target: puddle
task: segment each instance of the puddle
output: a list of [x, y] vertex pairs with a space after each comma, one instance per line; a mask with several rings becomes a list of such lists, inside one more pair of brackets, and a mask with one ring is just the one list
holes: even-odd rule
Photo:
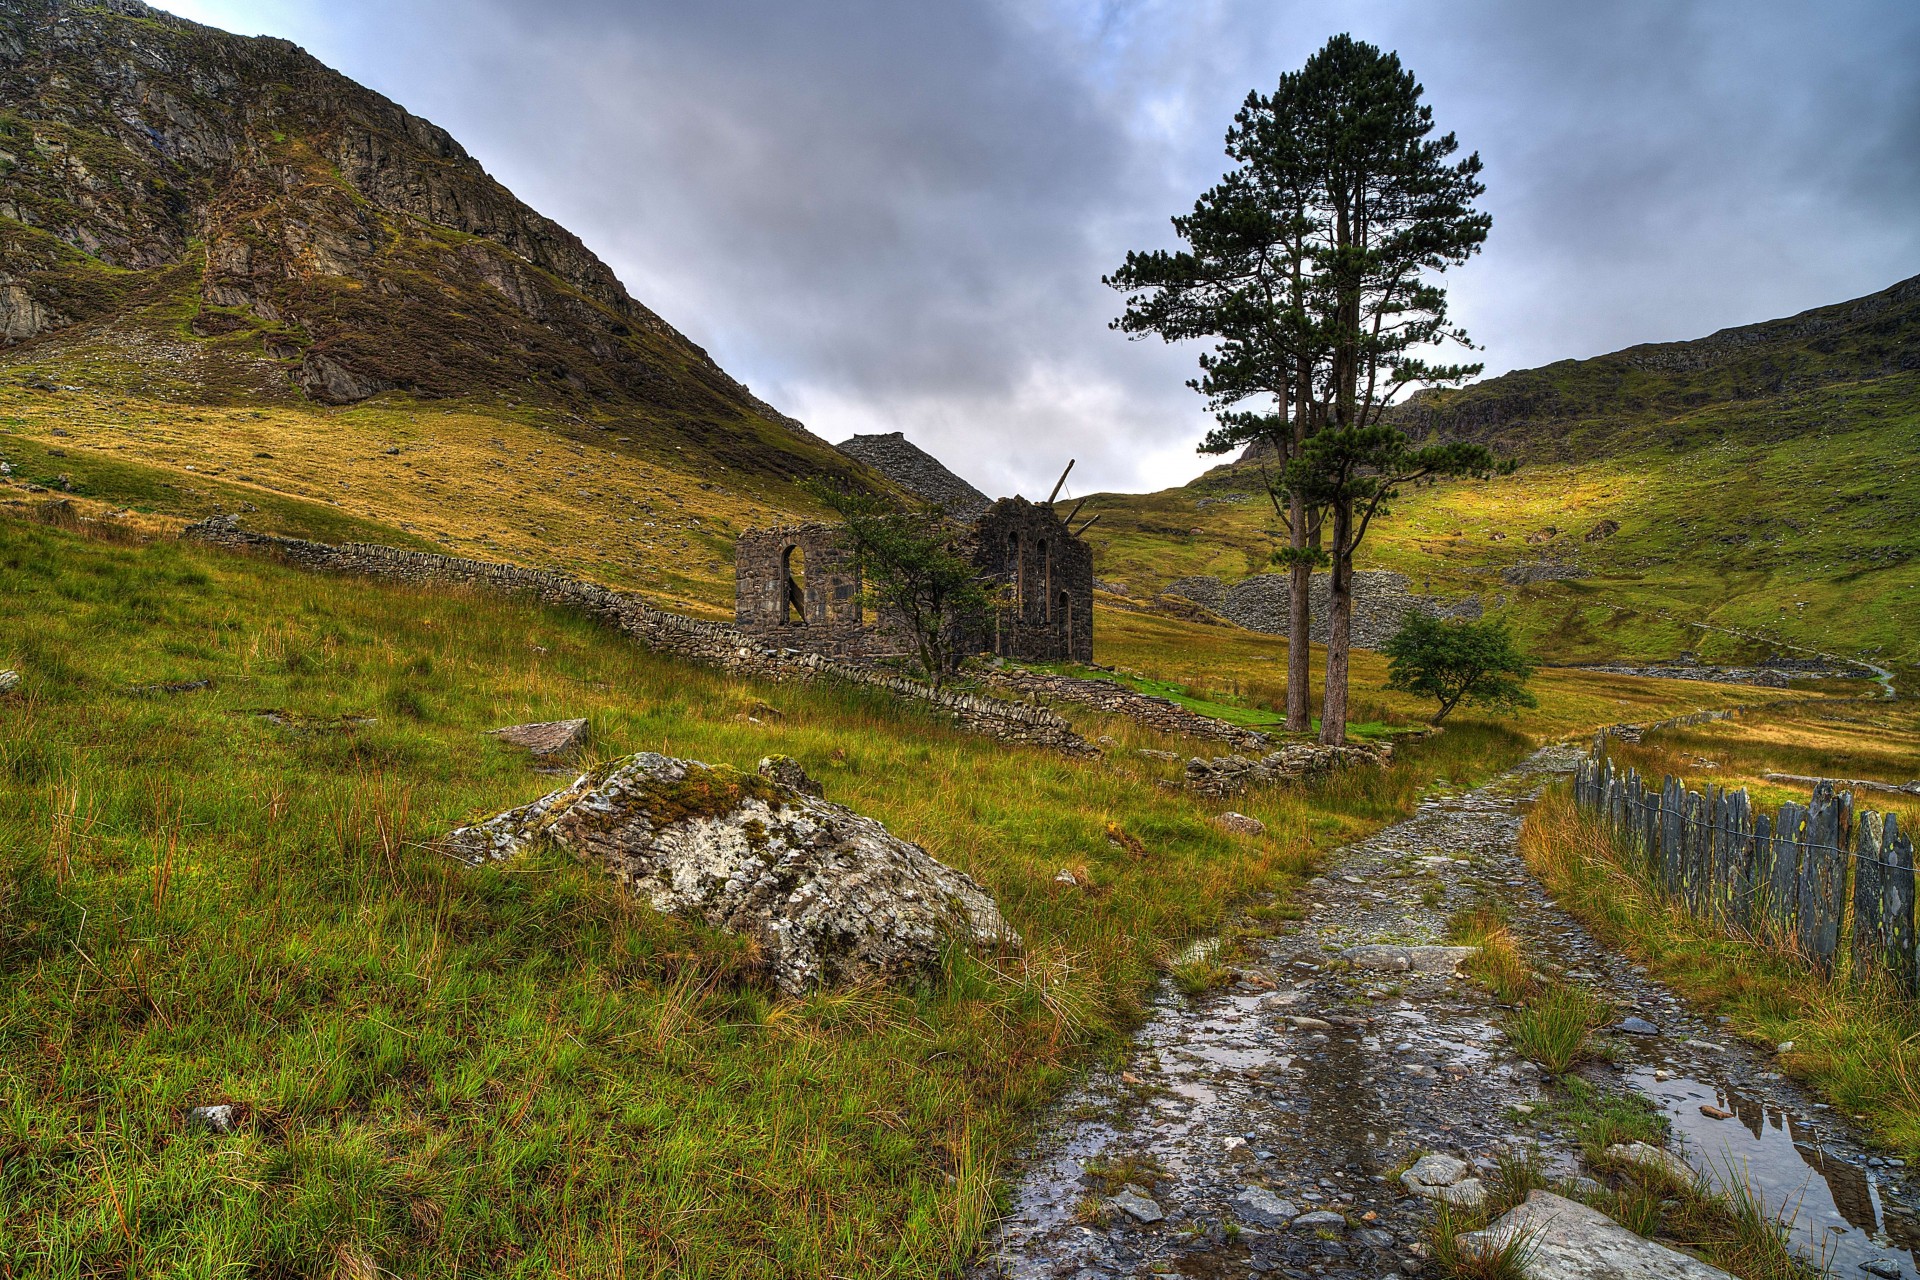
[[[1656, 1102], [1666, 1114], [1689, 1159], [1718, 1185], [1744, 1177], [1761, 1195], [1769, 1209], [1790, 1218], [1794, 1242], [1815, 1261], [1824, 1261], [1836, 1279], [1866, 1276], [1861, 1264], [1878, 1258], [1896, 1262], [1905, 1277], [1920, 1277], [1920, 1227], [1901, 1209], [1884, 1203], [1880, 1185], [1881, 1171], [1849, 1163], [1824, 1149], [1816, 1133], [1800, 1118], [1722, 1085], [1681, 1077], [1657, 1082], [1649, 1070], [1633, 1073], [1631, 1084]], [[1699, 1111], [1703, 1104], [1733, 1113], [1732, 1119], [1716, 1120]]]

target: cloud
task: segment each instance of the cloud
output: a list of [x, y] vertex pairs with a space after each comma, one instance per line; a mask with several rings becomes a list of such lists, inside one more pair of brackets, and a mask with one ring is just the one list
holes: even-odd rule
[[1920, 270], [1920, 76], [1920, 12], [1902, 1], [1544, 4], [1511, 0], [1436, 6], [1416, 0], [956, 0], [932, 6], [874, 0], [457, 0], [180, 0], [175, 11], [222, 26], [281, 34], [452, 131], [522, 198], [582, 234], [635, 292], [766, 397], [830, 437], [899, 428], [990, 492], [1037, 491], [1074, 455], [1081, 490], [1178, 484], [1210, 463], [1191, 452], [1207, 421], [1189, 390], [1194, 351], [1125, 341], [1106, 328], [1119, 299], [1097, 281], [1130, 249], [1169, 243], [1167, 220], [1221, 173], [1220, 138], [1236, 104], [1343, 29], [1397, 50], [1425, 82], [1441, 123], [1487, 159], [1494, 232], [1486, 252], [1454, 277], [1455, 308], [1496, 370], [1700, 333], [1861, 294]]

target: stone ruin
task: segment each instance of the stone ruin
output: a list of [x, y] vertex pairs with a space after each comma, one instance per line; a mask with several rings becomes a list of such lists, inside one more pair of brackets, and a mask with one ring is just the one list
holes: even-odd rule
[[[962, 550], [1002, 602], [983, 617], [953, 619], [962, 651], [1032, 662], [1067, 660], [1093, 662], [1093, 551], [1051, 506], [1013, 497], [994, 502], [980, 517], [964, 526]], [[736, 543], [736, 626], [745, 633], [781, 647], [848, 659], [870, 659], [903, 654], [908, 646], [900, 627], [882, 611], [863, 606], [860, 571], [837, 526], [815, 523], [746, 531]]]

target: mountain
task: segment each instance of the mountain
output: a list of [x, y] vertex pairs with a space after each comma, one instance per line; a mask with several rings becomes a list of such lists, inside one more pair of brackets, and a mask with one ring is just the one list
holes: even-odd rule
[[[161, 386], [210, 404], [277, 399], [347, 406], [389, 391], [427, 401], [484, 398], [647, 428], [719, 454], [731, 468], [789, 474], [837, 465], [824, 443], [756, 397], [627, 290], [577, 236], [518, 201], [444, 130], [331, 70], [290, 42], [214, 31], [131, 0], [0, 0], [0, 348], [0, 360], [56, 359], [84, 342], [93, 362], [117, 365], [131, 390]], [[173, 365], [169, 383], [153, 365]]]
[[900, 488], [925, 502], [941, 506], [949, 515], [961, 520], [977, 519], [992, 503], [984, 493], [949, 469], [936, 458], [905, 439], [901, 431], [882, 434], [857, 435], [836, 445], [840, 452], [869, 466]]
[[1772, 405], [1786, 408], [1765, 430], [1775, 438], [1820, 427], [1820, 422], [1791, 412], [1794, 396], [1836, 384], [1920, 373], [1920, 275], [1868, 296], [1809, 310], [1792, 317], [1725, 329], [1698, 340], [1640, 345], [1590, 359], [1561, 361], [1539, 368], [1516, 371], [1464, 387], [1418, 394], [1400, 413], [1401, 424], [1417, 434], [1427, 431], [1490, 443], [1520, 454], [1573, 456], [1592, 448], [1616, 449], [1693, 432], [1685, 415], [1711, 407]]

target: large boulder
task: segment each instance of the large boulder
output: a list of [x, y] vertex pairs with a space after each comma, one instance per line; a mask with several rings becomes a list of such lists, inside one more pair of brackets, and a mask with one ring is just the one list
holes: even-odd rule
[[584, 860], [598, 863], [660, 911], [690, 916], [758, 942], [779, 988], [795, 994], [875, 977], [908, 979], [933, 973], [950, 940], [981, 948], [1018, 948], [1021, 942], [982, 887], [867, 817], [770, 778], [649, 752], [605, 764], [558, 791], [447, 836], [448, 847], [473, 863], [507, 857], [540, 841], [552, 841]]
[[1461, 1247], [1475, 1253], [1490, 1251], [1518, 1239], [1526, 1253], [1524, 1269], [1530, 1280], [1732, 1280], [1726, 1271], [1637, 1235], [1589, 1206], [1537, 1189], [1523, 1203], [1483, 1230], [1458, 1236]]

